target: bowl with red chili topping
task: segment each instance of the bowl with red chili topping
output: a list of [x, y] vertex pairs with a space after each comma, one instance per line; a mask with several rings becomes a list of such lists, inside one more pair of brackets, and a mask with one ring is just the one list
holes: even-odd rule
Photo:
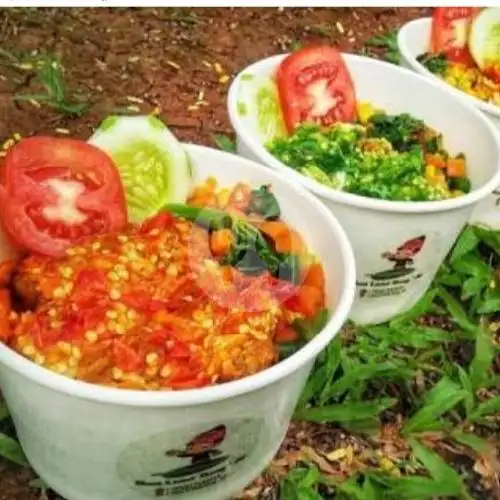
[[393, 64], [354, 54], [344, 54], [329, 46], [310, 46], [287, 54], [268, 57], [242, 69], [231, 84], [227, 103], [229, 116], [236, 133], [238, 154], [260, 162], [300, 183], [317, 196], [339, 219], [346, 230], [355, 252], [357, 271], [357, 293], [350, 318], [359, 324], [374, 324], [387, 321], [411, 309], [425, 293], [450, 249], [476, 207], [490, 196], [500, 181], [500, 134], [482, 113], [441, 84]]
[[[70, 499], [111, 498], [133, 499], [175, 495], [185, 498], [223, 499], [237, 493], [266, 467], [282, 441], [301, 390], [317, 356], [335, 336], [346, 319], [354, 296], [355, 274], [354, 258], [347, 237], [333, 215], [307, 191], [268, 169], [234, 155], [195, 145], [180, 145], [188, 161], [177, 151], [181, 169], [189, 163], [186, 196], [170, 191], [160, 209], [150, 214], [155, 197], [141, 198], [145, 184], [134, 184], [129, 176], [137, 159], [140, 180], [147, 176], [146, 164], [156, 154], [151, 169], [168, 156], [153, 148], [155, 140], [146, 134], [134, 154], [119, 154], [104, 140], [76, 143], [41, 142], [42, 152], [66, 155], [66, 165], [53, 161], [49, 169], [40, 157], [26, 166], [25, 177], [3, 176], [2, 196], [23, 207], [34, 233], [18, 235], [11, 220], [1, 219], [19, 254], [0, 265], [0, 384], [28, 459], [40, 476], [60, 494]], [[78, 166], [83, 154], [88, 166], [104, 152], [110, 164], [99, 179]], [[6, 160], [22, 168], [22, 142], [9, 151]], [[26, 201], [20, 184], [32, 190], [33, 196]], [[156, 195], [167, 185], [167, 169], [162, 167], [164, 177]], [[111, 206], [106, 208], [106, 192]]]

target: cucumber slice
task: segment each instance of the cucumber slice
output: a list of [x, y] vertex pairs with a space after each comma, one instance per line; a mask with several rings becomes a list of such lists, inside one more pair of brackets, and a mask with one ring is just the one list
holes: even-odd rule
[[286, 135], [286, 131], [279, 101], [277, 87], [274, 81], [268, 77], [262, 77], [250, 74], [242, 74], [239, 80], [237, 103], [237, 111], [241, 118], [247, 122], [247, 125], [258, 135], [264, 144], [278, 137]]
[[472, 23], [469, 38], [469, 49], [477, 65], [482, 69], [500, 64], [500, 8], [484, 8], [475, 18]]
[[119, 171], [125, 191], [129, 217], [132, 222], [138, 223], [155, 214], [167, 203], [184, 203], [191, 188], [193, 173], [189, 158], [181, 144], [161, 121], [153, 116], [111, 116], [106, 118], [88, 141], [108, 153], [114, 161]]

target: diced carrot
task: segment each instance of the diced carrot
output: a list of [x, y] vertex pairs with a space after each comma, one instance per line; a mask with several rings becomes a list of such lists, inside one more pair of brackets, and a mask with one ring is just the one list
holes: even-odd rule
[[282, 221], [268, 221], [260, 224], [260, 230], [269, 237], [274, 240], [278, 239], [282, 235], [288, 233], [289, 229]]
[[8, 341], [11, 335], [10, 326], [10, 322], [9, 318], [11, 311], [11, 301], [9, 291], [5, 289], [0, 289], [0, 340], [4, 341]]
[[448, 177], [455, 178], [462, 178], [466, 176], [466, 166], [464, 158], [449, 158], [448, 161], [446, 170]]
[[318, 262], [314, 262], [316, 263], [312, 263], [306, 271], [306, 274], [303, 281], [303, 285], [313, 286], [321, 290], [325, 290], [325, 279], [323, 266]]
[[308, 317], [314, 317], [319, 310], [323, 307], [324, 297], [323, 292], [319, 289], [312, 286], [304, 285], [299, 288], [298, 293], [298, 305], [301, 312]]
[[300, 255], [306, 252], [307, 248], [300, 234], [291, 228], [288, 233], [282, 235], [275, 240], [275, 247], [277, 252], [282, 253], [289, 253], [297, 255]]
[[446, 163], [445, 159], [441, 154], [437, 153], [433, 154], [429, 153], [425, 155], [425, 161], [426, 165], [431, 165], [436, 167], [442, 169], [446, 168]]
[[307, 248], [300, 234], [282, 221], [267, 221], [260, 225], [260, 230], [274, 241], [276, 250], [281, 253], [286, 253], [301, 254], [305, 252]]
[[231, 229], [220, 229], [212, 232], [210, 239], [210, 248], [213, 255], [220, 256], [224, 256], [228, 254], [231, 248], [233, 241], [233, 235]]

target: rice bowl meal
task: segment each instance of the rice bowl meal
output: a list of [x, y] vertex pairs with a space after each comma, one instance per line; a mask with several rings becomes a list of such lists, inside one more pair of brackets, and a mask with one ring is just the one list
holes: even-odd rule
[[[243, 182], [231, 187], [219, 187], [213, 178], [195, 187], [185, 204], [166, 203], [159, 212], [135, 225], [126, 223], [124, 200], [134, 196], [134, 188], [130, 182], [127, 188], [129, 195], [122, 196], [115, 183], [115, 196], [111, 196], [111, 184], [94, 187], [94, 172], [90, 170], [74, 173], [67, 158], [75, 148], [83, 155], [104, 155], [94, 146], [68, 139], [28, 138], [14, 146], [5, 159], [5, 198], [13, 211], [19, 202], [11, 176], [22, 171], [25, 176], [36, 176], [40, 187], [51, 186], [66, 194], [66, 212], [52, 213], [58, 207], [31, 199], [26, 209], [37, 232], [29, 234], [18, 231], [15, 219], [4, 219], [4, 225], [17, 247], [28, 253], [19, 263], [3, 262], [2, 325], [1, 339], [17, 351], [39, 365], [75, 379], [118, 387], [149, 390], [194, 388], [236, 379], [258, 372], [277, 362], [281, 353], [290, 353], [300, 346], [297, 323], [326, 319], [323, 266], [309, 253], [302, 235], [281, 220], [280, 206], [269, 185], [253, 189]], [[98, 214], [83, 209], [87, 199], [107, 187], [107, 205], [103, 203]], [[34, 168], [22, 162], [28, 157], [36, 158], [41, 152], [50, 157], [51, 168], [44, 169], [41, 158]], [[72, 204], [70, 189], [82, 191], [80, 205]], [[59, 155], [67, 167], [57, 167]]]
[[[467, 160], [463, 154], [454, 155], [447, 152], [444, 136], [421, 120], [407, 113], [388, 114], [374, 103], [363, 101], [357, 102], [355, 88], [346, 66], [336, 50], [328, 47], [302, 49], [290, 55], [282, 61], [276, 72], [275, 78], [258, 78], [249, 73], [241, 75], [239, 97], [239, 113], [246, 117], [248, 110], [255, 108], [266, 149], [282, 163], [328, 187], [367, 197], [397, 201], [435, 201], [460, 196], [470, 191], [470, 184], [467, 174]], [[307, 64], [321, 66], [325, 76], [338, 72], [332, 87], [322, 87], [314, 82], [313, 72], [307, 68]], [[252, 86], [260, 90], [253, 94], [245, 88]], [[267, 89], [266, 100], [262, 99], [263, 91]], [[274, 94], [275, 105], [270, 104]], [[315, 98], [320, 104], [312, 104]], [[293, 84], [295, 78], [299, 83]]]
[[[439, 7], [434, 9], [433, 16], [410, 21], [399, 30], [397, 40], [402, 65], [432, 80], [484, 113], [500, 131], [500, 85], [498, 73], [500, 52], [499, 40], [500, 8]], [[499, 229], [500, 219], [498, 213], [500, 191], [497, 187], [492, 194], [480, 202], [473, 211], [470, 222], [485, 225], [495, 229]]]
[[500, 107], [500, 8], [436, 8], [432, 20], [431, 37], [428, 51], [418, 56], [417, 60], [432, 73], [459, 90], [485, 102]]
[[[78, 500], [117, 498], [127, 500], [176, 495], [184, 500], [229, 498], [247, 486], [268, 465], [283, 440], [294, 409], [317, 355], [326, 347], [344, 324], [354, 297], [355, 266], [348, 240], [333, 216], [306, 191], [261, 166], [230, 154], [199, 146], [180, 144], [160, 121], [152, 117], [112, 117], [104, 122], [88, 142], [42, 137], [23, 139], [10, 149], [4, 161], [1, 180], [2, 240], [14, 244], [14, 254], [7, 245], [0, 246], [3, 263], [0, 267], [0, 386], [28, 461], [45, 483], [64, 497]], [[217, 452], [216, 458], [192, 465], [184, 449]]]
[[434, 201], [460, 196], [470, 191], [470, 182], [467, 176], [466, 158], [462, 155], [452, 156], [444, 149], [442, 136], [426, 126], [423, 122], [407, 114], [391, 115], [378, 111], [369, 103], [360, 103], [357, 123], [351, 124], [340, 123], [328, 128], [307, 124], [299, 126], [293, 133], [284, 138], [278, 138], [267, 144], [268, 150], [283, 163], [329, 187], [368, 197], [397, 201]]
[[353, 245], [357, 266], [357, 296], [350, 318], [359, 323], [370, 324], [389, 320], [412, 307], [425, 292], [447, 252], [477, 204], [490, 195], [500, 180], [499, 163], [499, 136], [490, 123], [476, 110], [461, 100], [443, 84], [432, 81], [395, 65], [362, 56], [340, 53], [335, 47], [311, 45], [290, 53], [261, 60], [242, 70], [231, 86], [228, 99], [228, 112], [237, 137], [237, 152], [243, 156], [261, 161], [275, 170], [285, 172], [315, 194], [342, 222]]

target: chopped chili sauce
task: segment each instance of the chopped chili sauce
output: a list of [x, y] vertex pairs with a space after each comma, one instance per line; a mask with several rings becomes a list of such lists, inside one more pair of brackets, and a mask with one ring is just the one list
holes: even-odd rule
[[[301, 286], [276, 279], [266, 272], [258, 276], [245, 275], [237, 269], [222, 265], [211, 253], [209, 231], [187, 220], [162, 213], [138, 227], [131, 227], [123, 232], [90, 237], [67, 249], [66, 257], [57, 259], [34, 255], [28, 256], [14, 270], [13, 285], [22, 302], [21, 312], [11, 313], [7, 338], [2, 339], [14, 349], [37, 364], [68, 377], [92, 383], [130, 389], [153, 390], [172, 390], [191, 389], [242, 378], [265, 369], [278, 361], [278, 343], [281, 333], [291, 328], [292, 320], [306, 316], [300, 312]], [[225, 196], [224, 206], [233, 203], [233, 198]], [[324, 296], [318, 303], [318, 308], [323, 305]]]

